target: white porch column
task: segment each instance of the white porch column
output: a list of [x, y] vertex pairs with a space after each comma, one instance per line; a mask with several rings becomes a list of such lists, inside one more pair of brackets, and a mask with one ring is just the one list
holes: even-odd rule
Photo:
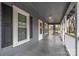
[[66, 23], [67, 19], [67, 16], [63, 17], [65, 18], [65, 33], [67, 33], [67, 21]]
[[65, 44], [64, 39], [65, 31], [65, 27], [64, 18], [61, 23], [61, 37], [63, 42], [63, 46]]
[[77, 55], [79, 55], [79, 1], [77, 4]]

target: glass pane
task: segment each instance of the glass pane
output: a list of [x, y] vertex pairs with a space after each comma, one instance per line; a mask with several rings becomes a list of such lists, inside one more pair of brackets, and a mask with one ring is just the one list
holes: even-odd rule
[[27, 32], [26, 25], [26, 16], [22, 15], [23, 14], [18, 13], [18, 41], [21, 41], [26, 39], [27, 38], [26, 35], [27, 37], [26, 32], [27, 34], [26, 30]]

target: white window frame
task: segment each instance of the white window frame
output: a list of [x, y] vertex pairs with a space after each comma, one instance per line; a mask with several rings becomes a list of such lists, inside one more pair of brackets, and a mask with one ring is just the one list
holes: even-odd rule
[[[30, 41], [30, 30], [29, 27], [30, 29], [29, 25], [30, 27], [29, 20], [30, 22], [29, 18], [30, 14], [19, 8], [14, 5], [13, 6], [13, 47], [15, 47], [22, 44], [27, 42]], [[23, 41], [18, 41], [18, 13], [19, 13], [26, 16], [26, 19], [27, 23], [26, 21], [27, 28], [26, 26], [27, 30], [27, 32], [26, 30], [27, 34], [26, 37], [27, 35], [27, 39], [21, 40]]]

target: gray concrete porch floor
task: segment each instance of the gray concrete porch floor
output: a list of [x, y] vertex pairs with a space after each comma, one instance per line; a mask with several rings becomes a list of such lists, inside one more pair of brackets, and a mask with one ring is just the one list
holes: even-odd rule
[[67, 56], [68, 55], [60, 39], [60, 36], [58, 35], [52, 35], [54, 36], [50, 35], [46, 38], [44, 39], [43, 39], [36, 43], [30, 46], [26, 49], [26, 52], [25, 50], [20, 52], [14, 55], [17, 56]]

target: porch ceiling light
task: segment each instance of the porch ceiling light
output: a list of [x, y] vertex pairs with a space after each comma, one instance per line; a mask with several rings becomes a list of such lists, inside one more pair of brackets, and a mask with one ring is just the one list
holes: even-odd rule
[[52, 18], [51, 16], [48, 17], [50, 21]]

